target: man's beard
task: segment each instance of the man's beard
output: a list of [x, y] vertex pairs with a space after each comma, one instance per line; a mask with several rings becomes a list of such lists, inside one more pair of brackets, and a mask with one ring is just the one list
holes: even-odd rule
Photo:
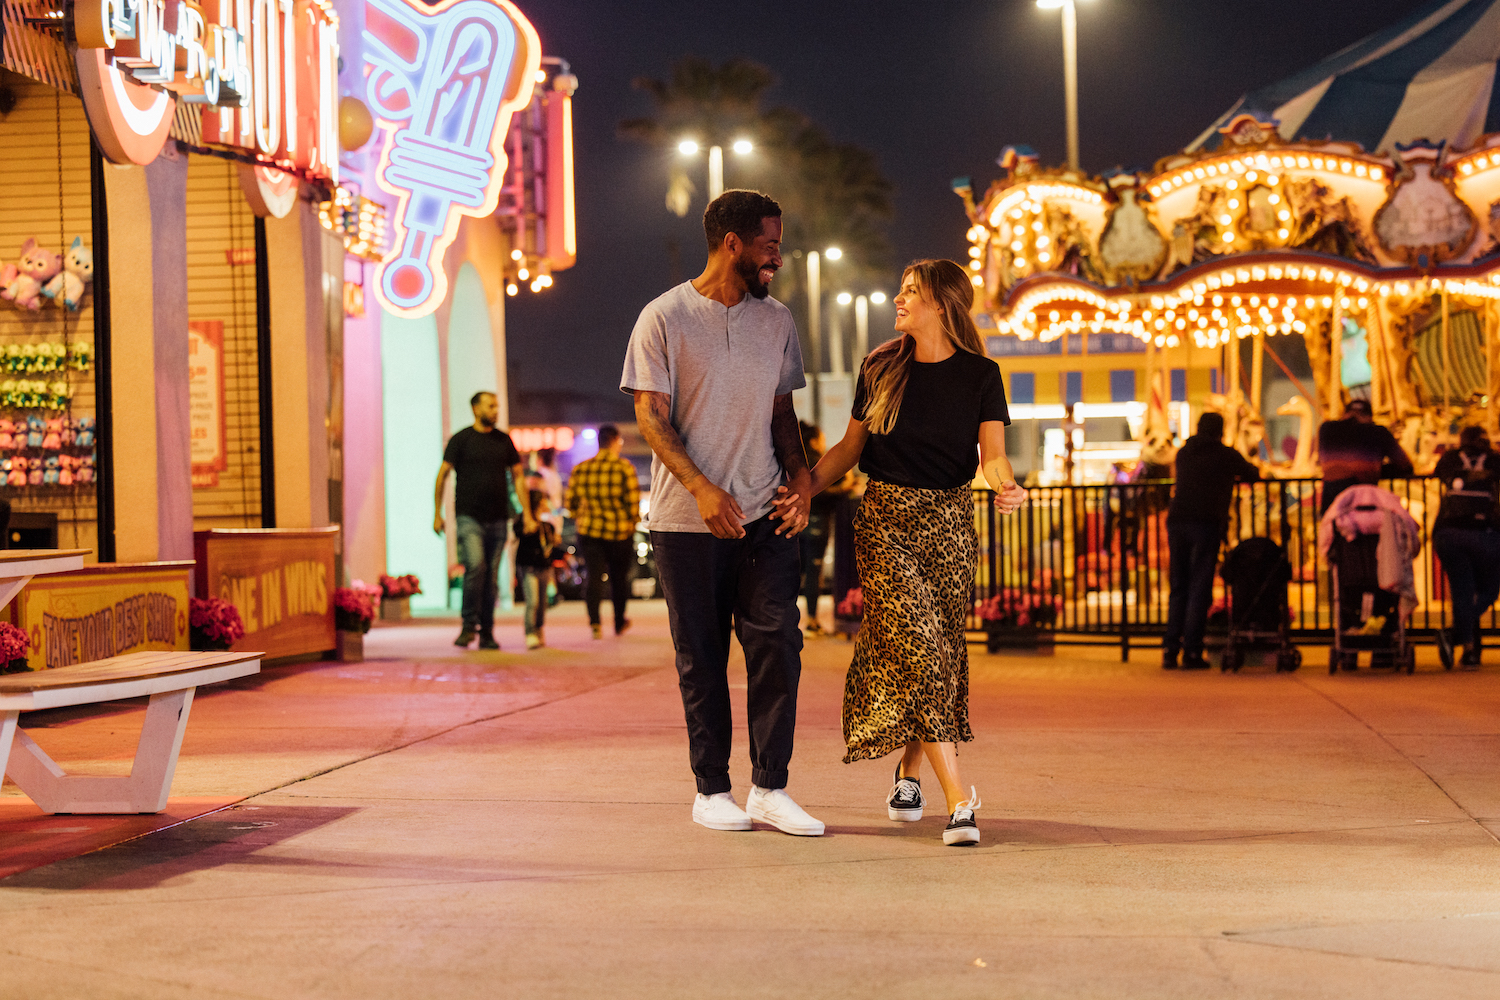
[[498, 420], [498, 416], [494, 417], [478, 416], [477, 419], [481, 425], [489, 429], [493, 429], [497, 426]]
[[742, 256], [736, 263], [735, 268], [736, 272], [744, 281], [750, 295], [757, 299], [765, 299], [769, 294], [770, 286], [760, 281], [759, 274], [761, 267], [747, 257]]

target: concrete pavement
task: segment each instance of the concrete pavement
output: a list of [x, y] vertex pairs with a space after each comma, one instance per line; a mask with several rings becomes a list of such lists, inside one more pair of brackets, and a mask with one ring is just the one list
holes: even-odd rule
[[[884, 818], [892, 761], [840, 764], [839, 697], [851, 646], [833, 638], [807, 644], [792, 795], [829, 826], [825, 838], [707, 831], [689, 822], [692, 785], [661, 603], [636, 602], [630, 635], [590, 641], [580, 605], [563, 605], [547, 628], [552, 648], [532, 654], [456, 652], [447, 623], [377, 629], [368, 638], [369, 663], [273, 668], [256, 683], [199, 696], [173, 794], [244, 801], [167, 830], [0, 879], [0, 996], [9, 997], [1208, 997], [1492, 997], [1500, 994], [1500, 653], [1483, 673], [1444, 675], [1425, 659], [1416, 676], [1326, 675], [1314, 650], [1300, 674], [1164, 674], [1149, 650], [1120, 665], [1117, 649], [1061, 649], [1055, 658], [973, 654], [973, 743], [960, 748], [964, 775], [984, 796], [979, 849], [943, 848], [940, 815], [907, 825]], [[63, 759], [121, 760], [105, 737], [128, 723], [127, 712], [56, 719], [37, 739]], [[733, 772], [741, 802], [749, 777], [741, 726]], [[500, 641], [519, 650], [519, 624], [508, 620]], [[0, 810], [0, 841], [14, 830]]]

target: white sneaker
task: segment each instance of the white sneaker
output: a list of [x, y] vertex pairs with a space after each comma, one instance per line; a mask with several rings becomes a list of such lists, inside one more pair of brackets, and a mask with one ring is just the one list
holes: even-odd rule
[[824, 823], [811, 817], [782, 789], [765, 789], [753, 785], [745, 809], [750, 817], [773, 826], [784, 833], [800, 836], [822, 836], [825, 830]]
[[752, 827], [750, 816], [738, 806], [730, 792], [724, 792], [711, 795], [697, 794], [694, 802], [692, 818], [694, 822], [707, 828], [722, 831], [749, 831]]
[[537, 633], [533, 633], [525, 635], [525, 645], [528, 650], [533, 650], [545, 645], [541, 635]]

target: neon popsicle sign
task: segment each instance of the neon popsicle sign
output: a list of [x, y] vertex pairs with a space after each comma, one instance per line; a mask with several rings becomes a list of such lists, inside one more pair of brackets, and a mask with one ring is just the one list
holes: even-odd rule
[[504, 143], [512, 113], [529, 105], [542, 53], [534, 28], [508, 0], [447, 0], [431, 8], [418, 0], [367, 0], [365, 40], [369, 103], [386, 135], [376, 176], [378, 186], [399, 199], [393, 217], [393, 250], [380, 265], [374, 285], [377, 298], [393, 314], [414, 317], [432, 313], [447, 295], [447, 280], [442, 261], [463, 216], [484, 217], [495, 211], [507, 164]]

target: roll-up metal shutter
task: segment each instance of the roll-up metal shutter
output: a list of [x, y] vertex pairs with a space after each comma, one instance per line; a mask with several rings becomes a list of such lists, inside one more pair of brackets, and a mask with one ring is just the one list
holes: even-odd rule
[[[212, 156], [189, 154], [187, 193], [187, 255], [189, 321], [196, 335], [221, 338], [223, 375], [222, 398], [223, 445], [221, 469], [195, 465], [193, 497], [194, 528], [261, 527], [260, 448], [257, 360], [256, 271], [254, 217], [241, 192], [235, 163]], [[194, 433], [219, 433], [204, 416], [214, 410], [212, 400], [206, 412], [195, 403]]]
[[[35, 311], [0, 300], [0, 445], [1, 494], [12, 502], [13, 526], [28, 515], [56, 515], [59, 546], [97, 549], [97, 514], [94, 475], [95, 374], [92, 359], [94, 336], [92, 296], [86, 293], [77, 311], [43, 296]], [[0, 70], [0, 90], [16, 102], [0, 119], [0, 266], [17, 264], [28, 238], [47, 251], [65, 255], [76, 236], [91, 251], [90, 135], [79, 98]], [[42, 420], [41, 434], [15, 436], [14, 424]]]

